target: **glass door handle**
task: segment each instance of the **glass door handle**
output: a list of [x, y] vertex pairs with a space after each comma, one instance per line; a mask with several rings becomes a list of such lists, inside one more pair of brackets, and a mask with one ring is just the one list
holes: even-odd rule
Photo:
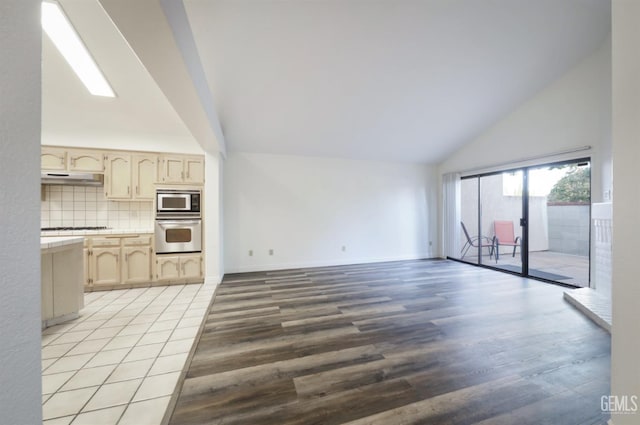
[[524, 218], [520, 218], [520, 226], [523, 227], [527, 225], [526, 220]]

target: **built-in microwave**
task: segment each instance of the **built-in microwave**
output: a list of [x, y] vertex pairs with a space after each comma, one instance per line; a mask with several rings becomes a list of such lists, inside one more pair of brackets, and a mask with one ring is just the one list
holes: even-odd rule
[[173, 189], [162, 189], [158, 188], [156, 192], [156, 219], [163, 218], [188, 218], [201, 217], [201, 190]]

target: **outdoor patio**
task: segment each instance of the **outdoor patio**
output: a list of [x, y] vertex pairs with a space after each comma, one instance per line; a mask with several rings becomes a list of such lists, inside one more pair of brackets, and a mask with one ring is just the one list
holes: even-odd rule
[[[527, 225], [528, 275], [578, 287], [589, 287], [590, 276], [591, 218], [590, 187], [590, 166], [588, 161], [577, 161], [573, 163], [535, 167], [527, 170]], [[461, 197], [460, 216], [462, 227], [460, 235], [460, 251], [464, 261], [478, 263], [478, 247], [482, 245], [482, 264], [518, 273], [522, 273], [522, 259], [520, 253], [524, 228], [520, 225], [523, 217], [524, 170], [518, 170], [486, 175], [472, 176], [461, 180]], [[497, 263], [495, 256], [490, 259], [490, 251], [494, 251], [499, 240], [500, 254]], [[516, 255], [512, 257], [514, 246], [518, 247]]]
[[[535, 251], [529, 253], [529, 274], [533, 276], [556, 281], [563, 284], [567, 284], [580, 287], [589, 287], [589, 257], [562, 253], [551, 251]], [[519, 250], [513, 258], [510, 253], [501, 253], [497, 262], [495, 258], [490, 258], [485, 248], [482, 258], [482, 264], [488, 266], [494, 267], [517, 272], [521, 272], [521, 263]], [[465, 256], [464, 261], [473, 263], [477, 263], [477, 256], [470, 252]]]

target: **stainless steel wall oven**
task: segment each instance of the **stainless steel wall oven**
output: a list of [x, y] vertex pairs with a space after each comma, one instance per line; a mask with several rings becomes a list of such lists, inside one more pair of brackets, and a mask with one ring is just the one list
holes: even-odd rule
[[201, 210], [201, 190], [157, 189], [156, 202], [155, 239], [156, 253], [160, 254], [177, 253], [196, 253], [202, 251], [202, 233]]

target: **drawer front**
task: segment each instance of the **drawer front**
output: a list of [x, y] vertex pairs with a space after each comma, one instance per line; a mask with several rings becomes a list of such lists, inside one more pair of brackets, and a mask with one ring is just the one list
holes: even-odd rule
[[120, 245], [120, 238], [118, 237], [105, 238], [107, 237], [103, 238], [93, 238], [91, 239], [91, 243], [93, 247], [119, 247]]
[[134, 246], [151, 245], [151, 236], [139, 236], [135, 237], [129, 237], [123, 238], [123, 245], [126, 246]]

